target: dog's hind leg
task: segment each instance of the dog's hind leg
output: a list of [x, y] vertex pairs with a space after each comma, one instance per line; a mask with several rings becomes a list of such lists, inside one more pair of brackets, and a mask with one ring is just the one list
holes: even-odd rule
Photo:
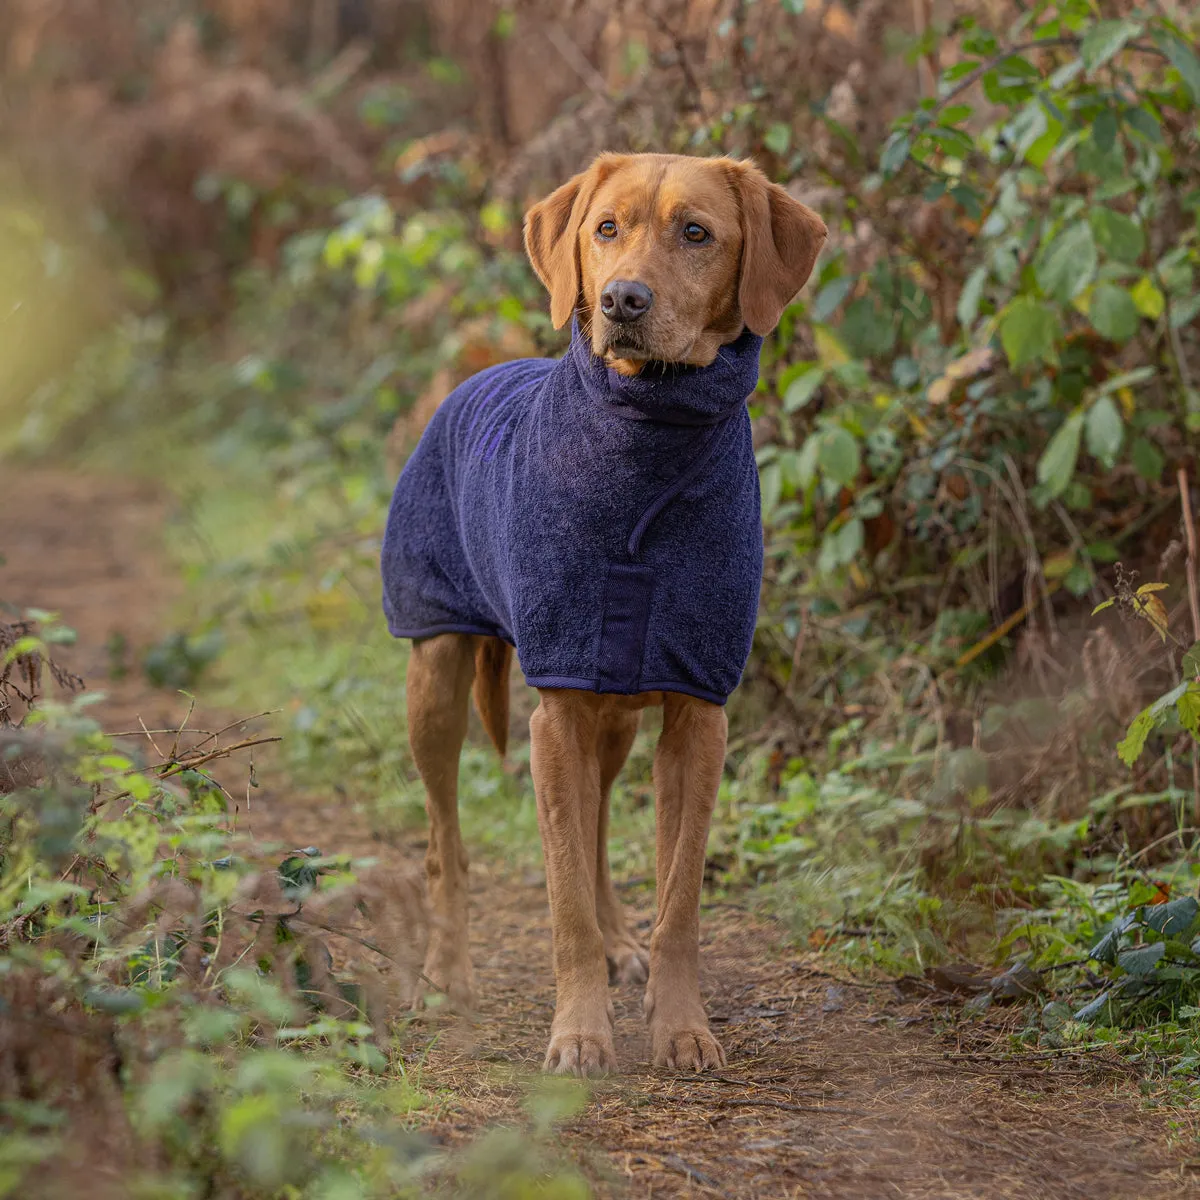
[[640, 714], [636, 711], [620, 711], [604, 716], [599, 732], [598, 751], [600, 774], [600, 804], [597, 833], [596, 908], [597, 919], [603, 938], [610, 982], [643, 984], [647, 981], [649, 960], [647, 953], [630, 931], [625, 912], [612, 884], [607, 850], [610, 798], [613, 783], [627, 758], [637, 731]]
[[469, 700], [474, 670], [474, 637], [451, 633], [413, 642], [407, 675], [407, 703], [409, 735], [414, 760], [424, 783], [430, 824], [426, 865], [431, 918], [424, 972], [429, 981], [446, 992], [454, 1009], [469, 1009], [473, 998], [473, 980], [468, 948], [468, 861], [460, 832], [457, 798], [460, 753], [467, 729]]

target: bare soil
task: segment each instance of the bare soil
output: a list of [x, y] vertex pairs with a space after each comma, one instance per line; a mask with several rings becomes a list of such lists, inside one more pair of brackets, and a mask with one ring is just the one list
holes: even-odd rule
[[[775, 925], [739, 907], [706, 905], [703, 922], [705, 980], [710, 1013], [731, 1063], [719, 1076], [684, 1077], [652, 1069], [636, 989], [616, 993], [617, 1050], [626, 1073], [597, 1086], [585, 1111], [562, 1127], [567, 1146], [602, 1196], [850, 1197], [1117, 1198], [1200, 1196], [1200, 1156], [1195, 1115], [1153, 1109], [1139, 1092], [1136, 1069], [1110, 1051], [1010, 1054], [1001, 1016], [985, 1023], [962, 1023], [942, 1001], [905, 999], [893, 987], [842, 980], [819, 955], [797, 952]], [[58, 611], [81, 635], [68, 663], [108, 696], [98, 710], [107, 729], [165, 728], [178, 723], [185, 707], [178, 694], [152, 689], [138, 669], [111, 680], [111, 638], [118, 633], [128, 642], [130, 662], [170, 627], [171, 605], [181, 593], [164, 540], [170, 503], [146, 483], [53, 471], [21, 471], [5, 479], [6, 517], [0, 535], [0, 600]], [[417, 1120], [444, 1145], [466, 1142], [491, 1123], [519, 1121], [521, 1098], [540, 1063], [553, 1005], [548, 918], [542, 882], [477, 857], [472, 868], [473, 952], [480, 995], [479, 1018], [470, 1026], [411, 1025], [403, 1037], [406, 1061], [434, 1100]], [[339, 851], [380, 853], [365, 819], [337, 797], [293, 794], [279, 779], [256, 795], [247, 819], [258, 839]], [[645, 890], [633, 886], [628, 899], [644, 930], [650, 919]], [[394, 851], [409, 864], [420, 860], [421, 845], [417, 841]]]

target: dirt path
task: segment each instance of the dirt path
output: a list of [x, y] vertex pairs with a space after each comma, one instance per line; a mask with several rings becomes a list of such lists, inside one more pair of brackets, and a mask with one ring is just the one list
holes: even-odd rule
[[[627, 1073], [598, 1087], [588, 1108], [564, 1128], [568, 1143], [601, 1195], [645, 1197], [703, 1195], [749, 1198], [811, 1197], [1150, 1198], [1200, 1196], [1195, 1123], [1169, 1134], [1167, 1117], [1144, 1108], [1131, 1069], [1116, 1057], [1094, 1053], [1006, 1060], [994, 1027], [950, 1026], [941, 1007], [904, 1001], [892, 990], [834, 980], [819, 957], [796, 958], [775, 927], [731, 906], [708, 906], [703, 917], [705, 977], [711, 1015], [729, 1053], [730, 1067], [717, 1078], [684, 1078], [650, 1069], [639, 997], [632, 988], [616, 994], [617, 1050]], [[0, 536], [0, 600], [56, 610], [81, 634], [70, 664], [109, 696], [99, 710], [106, 728], [162, 727], [181, 717], [179, 696], [151, 689], [139, 672], [109, 681], [110, 637], [119, 632], [135, 655], [164, 632], [177, 589], [162, 544], [167, 507], [160, 495], [140, 484], [52, 472], [27, 472], [5, 480], [9, 506]], [[421, 1084], [439, 1098], [425, 1121], [430, 1133], [450, 1145], [467, 1140], [489, 1121], [514, 1119], [528, 1077], [539, 1064], [553, 1003], [546, 904], [539, 880], [520, 879], [477, 857], [472, 869], [473, 951], [483, 1010], [475, 1027], [438, 1035], [414, 1025], [406, 1058], [422, 1065]], [[256, 801], [251, 824], [256, 836], [295, 845], [326, 845], [336, 828], [339, 851], [379, 851], [364, 821], [334, 798], [288, 796], [276, 785]], [[650, 914], [633, 903], [645, 929]]]

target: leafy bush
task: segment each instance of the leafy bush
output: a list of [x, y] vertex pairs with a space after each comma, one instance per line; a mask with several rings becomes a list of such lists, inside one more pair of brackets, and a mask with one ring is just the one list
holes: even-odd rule
[[[37, 672], [53, 661], [34, 621], [5, 643], [4, 676], [25, 679], [24, 703], [36, 705], [19, 725], [0, 723], [0, 1066], [0, 1096], [10, 1128], [0, 1152], [0, 1195], [48, 1195], [88, 1180], [122, 1195], [371, 1197], [415, 1194], [430, 1176], [461, 1179], [453, 1194], [524, 1196], [535, 1178], [551, 1173], [545, 1196], [585, 1195], [575, 1175], [559, 1172], [536, 1142], [512, 1135], [504, 1163], [487, 1187], [476, 1181], [472, 1158], [444, 1157], [414, 1129], [415, 1114], [429, 1102], [392, 1044], [386, 1002], [405, 1004], [416, 988], [424, 917], [420, 885], [413, 876], [305, 848], [274, 864], [239, 833], [214, 768], [264, 737], [191, 738], [183, 729], [163, 761], [142, 764], [120, 751], [86, 716], [86, 696], [71, 704], [37, 703]], [[359, 948], [351, 970], [335, 969], [331, 953], [347, 943]], [[541, 1131], [574, 1100], [535, 1108]]]
[[[1036, 510], [1058, 501], [1092, 528], [1063, 551], [1041, 544], [1046, 571], [1078, 596], [1094, 586], [1096, 565], [1112, 561], [1111, 517], [1139, 485], [1158, 483], [1167, 458], [1182, 449], [1183, 430], [1200, 426], [1200, 400], [1188, 361], [1191, 323], [1200, 310], [1195, 271], [1200, 192], [1194, 118], [1200, 104], [1200, 67], [1188, 32], [1156, 12], [1118, 21], [1097, 20], [1089, 3], [1031, 4], [1004, 41], [969, 17], [959, 19], [959, 54], [944, 74], [939, 95], [900, 120], [882, 152], [879, 172], [865, 179], [858, 208], [887, 248], [868, 270], [854, 271], [841, 253], [825, 260], [810, 300], [796, 306], [774, 340], [778, 362], [762, 405], [780, 416], [781, 439], [761, 454], [768, 519], [806, 548], [813, 511], [826, 513], [816, 566], [825, 571], [873, 559], [867, 530], [887, 512], [924, 544], [948, 539], [964, 557], [986, 526], [984, 498], [1024, 487], [1009, 465], [1037, 459], [1028, 494]], [[797, 363], [790, 356], [796, 322], [810, 321], [817, 357]], [[978, 84], [985, 103], [968, 98]]]

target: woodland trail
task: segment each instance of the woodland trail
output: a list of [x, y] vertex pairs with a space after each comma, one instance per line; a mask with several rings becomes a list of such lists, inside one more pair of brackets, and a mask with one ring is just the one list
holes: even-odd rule
[[[894, 988], [839, 980], [820, 956], [788, 949], [777, 927], [736, 906], [713, 904], [703, 910], [703, 959], [708, 1007], [731, 1064], [716, 1077], [683, 1077], [650, 1069], [639, 995], [630, 987], [615, 994], [618, 1055], [626, 1074], [597, 1086], [587, 1107], [560, 1128], [567, 1147], [602, 1196], [847, 1197], [1156, 1199], [1200, 1195], [1195, 1123], [1171, 1131], [1169, 1115], [1145, 1108], [1132, 1066], [1109, 1052], [1007, 1057], [995, 1024], [952, 1024], [941, 1001], [904, 999]], [[57, 611], [80, 637], [67, 662], [108, 698], [95, 709], [106, 730], [177, 725], [184, 710], [179, 695], [151, 688], [139, 670], [109, 679], [114, 634], [125, 638], [131, 663], [169, 627], [171, 605], [182, 591], [163, 539], [170, 503], [148, 484], [61, 471], [25, 470], [6, 475], [6, 526], [0, 536], [0, 599]], [[520, 1121], [520, 1098], [540, 1061], [553, 1003], [548, 916], [541, 878], [521, 878], [477, 853], [472, 864], [472, 943], [482, 1012], [474, 1026], [441, 1031], [415, 1024], [402, 1036], [406, 1062], [419, 1063], [420, 1085], [431, 1101], [415, 1118], [428, 1135], [447, 1145], [465, 1143], [490, 1124]], [[277, 778], [265, 782], [246, 818], [257, 839], [344, 852], [380, 854], [365, 820], [335, 796], [295, 795]], [[650, 925], [642, 888], [633, 888], [630, 903], [644, 931]], [[416, 839], [395, 852], [408, 864], [419, 863], [422, 844]]]

